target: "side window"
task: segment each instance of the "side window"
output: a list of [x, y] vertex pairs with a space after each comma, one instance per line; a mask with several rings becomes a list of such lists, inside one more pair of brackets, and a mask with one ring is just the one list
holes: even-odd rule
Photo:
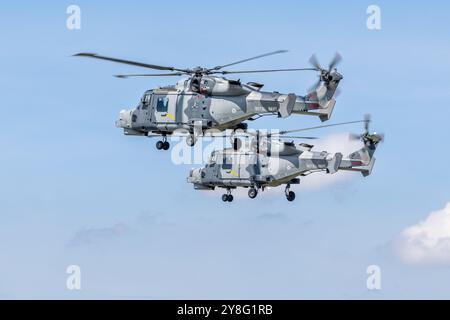
[[233, 166], [232, 165], [232, 157], [230, 156], [224, 156], [223, 158], [222, 169], [227, 170], [231, 170]]
[[157, 98], [156, 111], [159, 112], [167, 112], [168, 108], [168, 98], [166, 97], [159, 97]]
[[142, 100], [143, 103], [142, 110], [144, 110], [148, 109], [151, 99], [151, 93], [147, 93]]

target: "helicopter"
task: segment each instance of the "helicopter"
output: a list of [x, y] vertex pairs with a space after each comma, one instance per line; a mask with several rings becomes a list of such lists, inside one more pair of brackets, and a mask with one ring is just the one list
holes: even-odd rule
[[[365, 177], [371, 174], [375, 162], [374, 153], [379, 143], [384, 140], [384, 134], [369, 133], [370, 117], [366, 116], [364, 120], [355, 121], [280, 132], [274, 134], [257, 132], [251, 134], [247, 134], [247, 138], [243, 139], [232, 137], [234, 147], [213, 151], [207, 165], [203, 168], [192, 169], [187, 179], [188, 183], [193, 183], [195, 190], [213, 190], [217, 188], [225, 188], [228, 192], [221, 197], [224, 202], [233, 202], [232, 190], [240, 187], [249, 188], [248, 193], [249, 198], [255, 199], [259, 191], [263, 191], [268, 187], [277, 187], [285, 184], [285, 195], [287, 200], [291, 202], [295, 200], [296, 194], [290, 190], [291, 185], [301, 183], [299, 178], [317, 172], [325, 172], [329, 174], [333, 174], [341, 170], [360, 172]], [[350, 135], [350, 139], [357, 139], [363, 141], [364, 147], [344, 157], [342, 153], [336, 153], [332, 154], [325, 151], [316, 151], [312, 150], [314, 146], [309, 144], [282, 140], [281, 137], [296, 139], [318, 139], [314, 137], [303, 137], [285, 136], [290, 133], [333, 126], [364, 122], [364, 132], [359, 135]]]
[[[344, 77], [337, 71], [336, 66], [341, 60], [341, 56], [336, 54], [326, 69], [321, 66], [314, 54], [310, 59], [311, 68], [274, 69], [266, 70], [223, 70], [225, 68], [256, 59], [287, 52], [287, 50], [278, 50], [249, 58], [210, 68], [197, 67], [190, 69], [183, 69], [114, 58], [91, 53], [78, 53], [73, 56], [102, 60], [151, 69], [171, 71], [167, 73], [151, 74], [118, 74], [117, 78], [142, 77], [167, 77], [188, 76], [173, 85], [147, 90], [143, 95], [137, 107], [120, 111], [116, 126], [124, 129], [124, 135], [152, 137], [162, 137], [156, 144], [157, 150], [167, 150], [171, 147], [166, 137], [184, 131], [186, 142], [189, 146], [194, 146], [198, 138], [203, 136], [205, 131], [211, 129], [222, 131], [229, 129], [235, 130], [239, 129], [246, 130], [248, 125], [245, 121], [252, 121], [267, 115], [275, 115], [281, 118], [286, 118], [293, 114], [316, 116], [322, 121], [329, 120], [335, 105], [335, 96], [339, 83]], [[225, 75], [234, 74], [284, 72], [290, 71], [315, 71], [319, 73], [319, 79], [304, 97], [293, 93], [285, 94], [261, 91], [264, 85], [256, 82], [249, 82], [244, 84], [239, 80], [225, 79]]]

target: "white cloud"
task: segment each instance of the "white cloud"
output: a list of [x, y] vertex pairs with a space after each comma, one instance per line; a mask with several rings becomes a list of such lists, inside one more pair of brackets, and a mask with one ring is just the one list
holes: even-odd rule
[[130, 229], [126, 224], [122, 223], [117, 223], [111, 227], [95, 228], [84, 228], [77, 231], [68, 244], [71, 246], [89, 245], [110, 240], [119, 238], [129, 233]]
[[363, 147], [361, 140], [349, 140], [349, 133], [343, 133], [339, 133], [330, 135], [322, 139], [313, 142], [315, 146], [313, 150], [318, 151], [326, 151], [331, 153], [340, 152], [344, 154], [342, 155], [347, 155]]
[[450, 201], [444, 209], [433, 212], [423, 221], [402, 231], [400, 235], [394, 240], [394, 252], [405, 262], [411, 264], [422, 264], [445, 265], [450, 265]]
[[[362, 148], [362, 143], [359, 141], [349, 140], [349, 133], [339, 133], [328, 136], [323, 139], [317, 140], [314, 144], [313, 151], [326, 151], [330, 153], [334, 153], [339, 152], [346, 156], [353, 152]], [[341, 182], [347, 181], [355, 177], [362, 177], [352, 172], [341, 171], [334, 174], [327, 174], [324, 172], [314, 173], [302, 179], [301, 189], [306, 190], [315, 190], [331, 186]]]

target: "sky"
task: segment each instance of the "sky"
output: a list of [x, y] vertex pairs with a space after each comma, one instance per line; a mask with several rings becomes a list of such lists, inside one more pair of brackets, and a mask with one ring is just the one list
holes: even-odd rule
[[[153, 1], [77, 1], [1, 2], [0, 7], [0, 86], [2, 123], [0, 132], [0, 299], [346, 299], [450, 299], [450, 175], [447, 164], [449, 157], [450, 39], [449, 4], [444, 1], [428, 1], [426, 5], [397, 3], [390, 1], [217, 1], [194, 4], [175, 0], [169, 2]], [[374, 173], [366, 179], [355, 173], [309, 176], [292, 189], [298, 194], [294, 203], [286, 202], [282, 188], [268, 190], [253, 200], [238, 191], [234, 203], [222, 203], [221, 192], [197, 192], [185, 180], [192, 165], [174, 165], [169, 152], [156, 152], [153, 140], [126, 136], [113, 125], [120, 109], [136, 106], [144, 90], [173, 83], [174, 78], [116, 79], [112, 74], [143, 71], [137, 68], [70, 57], [77, 52], [91, 52], [175, 67], [213, 66], [285, 48], [290, 52], [246, 63], [243, 69], [304, 67], [313, 52], [326, 65], [336, 51], [344, 57], [338, 71], [345, 76], [331, 122], [359, 120], [366, 112], [372, 115], [372, 129], [386, 134], [386, 141], [377, 149]], [[313, 73], [280, 73], [274, 74], [242, 75], [241, 80], [265, 83], [265, 90], [302, 94], [317, 80]], [[320, 130], [316, 148], [339, 151], [349, 149], [346, 133], [362, 131], [359, 125]], [[318, 118], [295, 116], [284, 119], [267, 117], [251, 123], [251, 127], [292, 129], [320, 124]], [[67, 7], [73, 3], [81, 7], [81, 30], [66, 29]], [[381, 30], [367, 29], [367, 6], [374, 4], [381, 8]], [[66, 283], [70, 264], [81, 268], [81, 290], [68, 290]], [[367, 289], [367, 267], [377, 265], [381, 275], [381, 290]]]

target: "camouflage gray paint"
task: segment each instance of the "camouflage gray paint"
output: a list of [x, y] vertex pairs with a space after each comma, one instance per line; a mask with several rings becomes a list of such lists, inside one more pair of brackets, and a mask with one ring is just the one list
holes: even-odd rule
[[194, 184], [194, 189], [212, 190], [216, 187], [230, 189], [241, 187], [256, 189], [279, 186], [285, 183], [288, 192], [290, 184], [299, 184], [298, 176], [305, 176], [315, 172], [324, 172], [333, 174], [340, 170], [355, 171], [360, 172], [365, 176], [370, 175], [375, 161], [373, 156], [378, 144], [383, 138], [379, 135], [366, 132], [361, 136], [364, 146], [360, 149], [345, 157], [340, 153], [332, 154], [324, 151], [320, 152], [312, 151], [313, 146], [306, 144], [296, 144], [279, 140], [270, 140], [262, 141], [258, 150], [244, 146], [237, 150], [233, 148], [213, 152], [210, 160], [206, 167], [191, 170], [187, 182]]
[[140, 135], [145, 136], [153, 134], [171, 135], [178, 129], [186, 129], [190, 134], [194, 133], [194, 125], [200, 123], [202, 131], [209, 129], [215, 129], [219, 130], [245, 128], [242, 123], [247, 120], [256, 118], [264, 114], [273, 114], [284, 118], [294, 114], [318, 116], [322, 121], [329, 120], [335, 104], [334, 94], [342, 76], [335, 71], [333, 71], [329, 80], [321, 82], [315, 90], [305, 96], [298, 96], [294, 94], [282, 94], [275, 92], [261, 92], [262, 85], [255, 83], [242, 84], [238, 81], [229, 80], [222, 77], [212, 76], [193, 77], [179, 82], [174, 86], [163, 87], [147, 91], [136, 108], [129, 110], [122, 110], [116, 123], [117, 127], [123, 128], [126, 135]]

